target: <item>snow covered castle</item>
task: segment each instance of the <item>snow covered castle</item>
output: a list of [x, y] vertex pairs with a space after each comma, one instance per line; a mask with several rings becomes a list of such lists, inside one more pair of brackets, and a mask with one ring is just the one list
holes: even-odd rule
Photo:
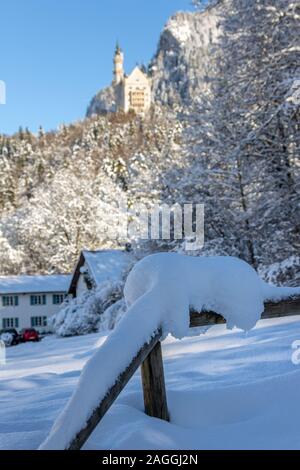
[[151, 81], [147, 74], [142, 71], [140, 67], [136, 66], [128, 76], [124, 74], [124, 55], [118, 44], [117, 44], [114, 57], [114, 78], [112, 84], [116, 92], [116, 106], [117, 110], [122, 110], [126, 113], [132, 110], [138, 114], [144, 115], [149, 109], [151, 105]]

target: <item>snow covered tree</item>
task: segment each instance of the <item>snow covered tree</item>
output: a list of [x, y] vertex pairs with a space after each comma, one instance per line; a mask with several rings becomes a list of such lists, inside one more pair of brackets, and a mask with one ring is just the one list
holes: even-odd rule
[[205, 193], [207, 230], [209, 239], [216, 227], [230, 254], [235, 252], [255, 266], [283, 258], [299, 250], [299, 148], [299, 103], [290, 100], [291, 88], [299, 76], [299, 2], [244, 0], [228, 0], [221, 3], [220, 12], [222, 34], [213, 55], [215, 69], [207, 93], [201, 98], [197, 112], [189, 130], [191, 160], [198, 154], [198, 159], [191, 163], [191, 173]]

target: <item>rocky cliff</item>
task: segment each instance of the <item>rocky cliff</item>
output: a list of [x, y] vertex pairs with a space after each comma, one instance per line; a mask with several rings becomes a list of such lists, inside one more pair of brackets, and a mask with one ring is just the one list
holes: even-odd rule
[[[203, 12], [178, 12], [169, 19], [160, 36], [157, 50], [148, 68], [153, 84], [153, 100], [165, 105], [186, 105], [196, 98], [206, 84], [211, 71], [210, 54], [211, 47], [216, 44], [220, 33], [219, 21], [220, 9], [216, 7], [212, 7]], [[115, 100], [113, 87], [109, 86], [98, 93], [92, 100], [87, 111], [87, 116], [115, 111]]]

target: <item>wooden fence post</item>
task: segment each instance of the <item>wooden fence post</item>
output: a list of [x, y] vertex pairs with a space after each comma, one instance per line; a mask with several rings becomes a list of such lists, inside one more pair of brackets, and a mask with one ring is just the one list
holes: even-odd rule
[[155, 346], [141, 365], [141, 370], [143, 390], [145, 410], [147, 415], [169, 421], [169, 416], [166, 393], [164, 375], [161, 343], [159, 340]]

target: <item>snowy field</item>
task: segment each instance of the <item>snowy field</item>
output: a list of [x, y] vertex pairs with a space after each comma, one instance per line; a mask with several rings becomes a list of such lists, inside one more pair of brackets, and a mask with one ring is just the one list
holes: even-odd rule
[[[291, 345], [294, 340], [300, 340], [300, 319], [296, 317], [260, 321], [255, 329], [246, 334], [239, 330], [227, 331], [224, 325], [213, 326], [205, 335], [186, 338], [180, 341], [169, 337], [163, 344], [165, 371], [171, 424], [145, 416], [143, 412], [142, 396], [139, 372], [135, 375], [93, 434], [86, 445], [86, 449], [287, 449], [300, 449], [300, 407], [299, 403], [300, 367], [293, 364], [291, 360], [292, 351]], [[0, 449], [36, 449], [46, 437], [53, 423], [70, 396], [78, 380], [81, 369], [92, 353], [105, 340], [105, 336], [93, 335], [60, 339], [48, 337], [38, 344], [24, 344], [7, 350], [7, 364], [0, 367]], [[110, 364], [99, 364], [99, 374]]]

